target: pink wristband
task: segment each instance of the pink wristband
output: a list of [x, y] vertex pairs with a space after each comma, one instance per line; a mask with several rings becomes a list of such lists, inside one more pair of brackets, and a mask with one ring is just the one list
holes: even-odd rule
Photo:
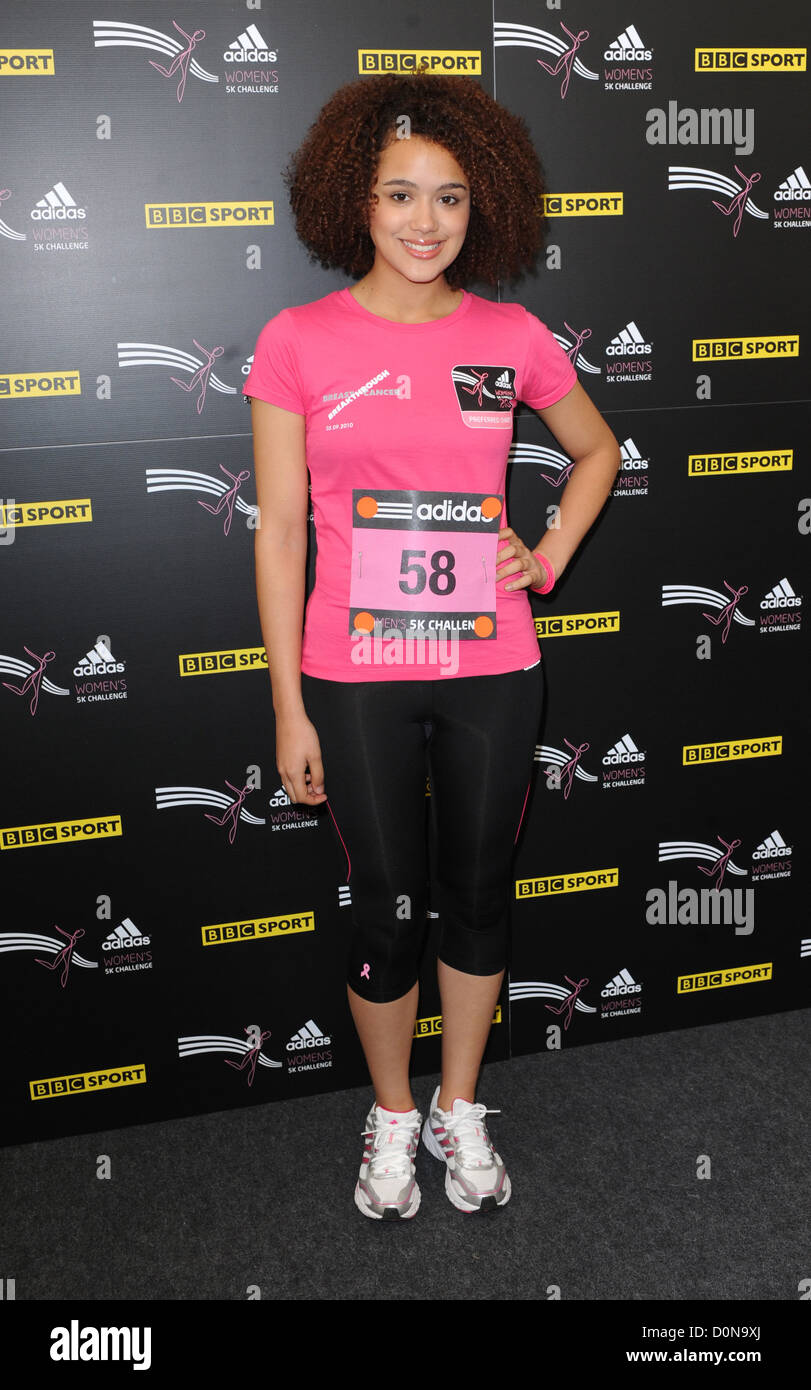
[[542, 587], [534, 586], [530, 586], [534, 592], [541, 594], [545, 594], [550, 592], [554, 586], [556, 576], [550, 561], [540, 551], [532, 551], [533, 555], [539, 560], [546, 574], [546, 581]]

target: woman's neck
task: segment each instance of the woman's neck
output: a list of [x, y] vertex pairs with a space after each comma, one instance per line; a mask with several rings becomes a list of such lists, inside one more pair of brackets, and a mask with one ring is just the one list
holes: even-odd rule
[[428, 284], [415, 284], [398, 275], [394, 280], [374, 268], [350, 289], [350, 293], [365, 308], [379, 317], [401, 323], [416, 323], [429, 322], [446, 317], [455, 311], [462, 303], [463, 291], [451, 289], [443, 276]]

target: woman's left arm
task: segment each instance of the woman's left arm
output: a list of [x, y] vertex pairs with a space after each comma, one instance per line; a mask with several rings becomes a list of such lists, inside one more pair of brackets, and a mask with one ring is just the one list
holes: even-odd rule
[[553, 525], [548, 528], [536, 545], [529, 549], [510, 527], [501, 529], [498, 574], [499, 580], [508, 579], [504, 589], [541, 588], [548, 578], [533, 550], [540, 550], [551, 564], [557, 581], [586, 533], [604, 506], [621, 463], [621, 455], [615, 436], [578, 382], [561, 400], [537, 413], [575, 464], [559, 500], [559, 510]]

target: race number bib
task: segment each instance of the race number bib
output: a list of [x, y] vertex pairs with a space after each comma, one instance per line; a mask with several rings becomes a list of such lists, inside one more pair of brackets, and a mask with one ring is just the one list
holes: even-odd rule
[[453, 634], [458, 639], [494, 639], [496, 635], [496, 558], [503, 497], [489, 494], [357, 489], [352, 494], [353, 520], [349, 631], [381, 635], [397, 633], [410, 638]]

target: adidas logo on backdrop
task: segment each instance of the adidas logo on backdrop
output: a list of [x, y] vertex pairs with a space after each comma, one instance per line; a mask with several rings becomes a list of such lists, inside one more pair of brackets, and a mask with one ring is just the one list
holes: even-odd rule
[[105, 674], [119, 673], [125, 671], [125, 662], [116, 661], [106, 643], [100, 640], [79, 661], [73, 672], [74, 676], [89, 676]]
[[121, 923], [112, 931], [107, 939], [102, 944], [102, 950], [106, 951], [119, 950], [129, 950], [134, 947], [150, 945], [150, 937], [139, 933], [137, 928], [130, 918], [124, 918]]
[[608, 982], [601, 992], [602, 997], [609, 997], [632, 994], [641, 992], [642, 986], [635, 981], [627, 969], [624, 968]]
[[757, 846], [752, 855], [753, 860], [768, 859], [791, 855], [793, 849], [784, 840], [778, 829], [775, 829]]
[[86, 209], [78, 206], [74, 199], [62, 182], [57, 182], [33, 208], [30, 215], [33, 220], [42, 221], [51, 221], [80, 220], [86, 218]]
[[803, 167], [798, 165], [793, 173], [780, 183], [774, 194], [775, 201], [811, 201], [811, 184]]
[[250, 24], [244, 32], [240, 33], [223, 55], [225, 61], [230, 63], [277, 62], [277, 51], [269, 50], [265, 41], [255, 25]]
[[625, 328], [612, 338], [606, 348], [606, 354], [610, 356], [647, 355], [652, 351], [652, 344], [644, 341], [642, 334], [634, 321], [629, 321]]
[[286, 1051], [295, 1051], [331, 1045], [331, 1037], [322, 1035], [320, 1028], [314, 1020], [310, 1019], [291, 1038], [286, 1045]]
[[650, 61], [653, 56], [653, 51], [645, 46], [644, 42], [635, 26], [631, 23], [613, 42], [605, 51], [603, 57], [606, 62], [631, 62]]
[[603, 765], [613, 765], [644, 761], [645, 757], [644, 753], [640, 751], [630, 735], [626, 734], [611, 747], [602, 759]]
[[759, 605], [763, 609], [768, 609], [792, 607], [799, 607], [802, 603], [802, 599], [793, 589], [787, 577], [784, 576], [765, 596]]

